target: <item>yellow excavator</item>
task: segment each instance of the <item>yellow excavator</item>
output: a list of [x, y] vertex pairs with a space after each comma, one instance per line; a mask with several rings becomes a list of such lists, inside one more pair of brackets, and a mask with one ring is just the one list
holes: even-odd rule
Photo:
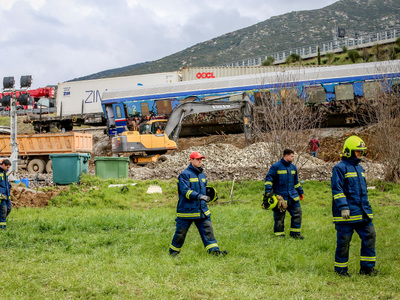
[[182, 120], [187, 116], [193, 114], [230, 110], [237, 109], [241, 109], [243, 122], [243, 127], [246, 139], [251, 140], [251, 121], [253, 104], [247, 94], [243, 94], [241, 100], [232, 100], [224, 101], [221, 99], [229, 99], [229, 96], [218, 97], [207, 100], [185, 102], [178, 105], [171, 113], [168, 119], [162, 119], [150, 120], [144, 123], [140, 124], [138, 131], [126, 131], [111, 139], [113, 154], [131, 153], [132, 161], [138, 164], [144, 164], [157, 161], [160, 155], [164, 154], [168, 151], [177, 149], [177, 143], [182, 124]]

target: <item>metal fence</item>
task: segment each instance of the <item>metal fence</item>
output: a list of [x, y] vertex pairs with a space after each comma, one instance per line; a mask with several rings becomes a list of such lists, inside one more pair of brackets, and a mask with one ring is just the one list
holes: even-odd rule
[[341, 52], [343, 47], [347, 47], [349, 50], [372, 46], [376, 44], [385, 44], [394, 42], [400, 35], [400, 27], [390, 29], [373, 33], [366, 34], [351, 38], [349, 37], [339, 38], [334, 40], [313, 45], [305, 46], [277, 52], [267, 54], [264, 56], [240, 60], [224, 65], [229, 67], [248, 66], [260, 66], [264, 60], [265, 60], [269, 57], [274, 57], [274, 63], [280, 63], [285, 62], [286, 58], [293, 53], [300, 55], [302, 59], [316, 57], [318, 54], [318, 45], [320, 48], [320, 54], [323, 55], [329, 52]]

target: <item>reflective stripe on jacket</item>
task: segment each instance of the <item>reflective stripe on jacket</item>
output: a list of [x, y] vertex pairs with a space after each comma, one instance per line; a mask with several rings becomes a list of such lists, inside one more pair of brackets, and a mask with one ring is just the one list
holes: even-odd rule
[[301, 196], [304, 192], [299, 182], [297, 169], [295, 165], [289, 162], [287, 162], [282, 158], [281, 160], [275, 163], [271, 166], [265, 179], [265, 192], [269, 192], [273, 190], [274, 193], [280, 195], [286, 200], [292, 199], [298, 202], [300, 194]]
[[8, 180], [8, 176], [6, 175], [6, 171], [4, 171], [0, 166], [0, 194], [7, 196], [8, 199], [10, 195], [10, 191], [11, 185]]
[[[373, 219], [373, 214], [372, 209], [368, 200], [367, 189], [367, 185], [364, 170], [361, 165], [359, 165], [360, 160], [355, 158], [343, 158], [333, 169], [331, 181], [332, 195], [332, 204], [333, 222], [338, 224], [345, 223], [354, 223], [363, 221], [365, 219]], [[350, 210], [350, 219], [343, 219], [341, 216], [341, 210], [348, 209]]]
[[207, 182], [205, 174], [202, 172], [202, 168], [197, 169], [190, 164], [179, 176], [178, 189], [179, 199], [177, 207], [177, 217], [187, 219], [195, 219], [204, 218], [212, 214], [211, 213], [208, 208], [207, 203], [203, 200], [199, 200], [200, 195], [206, 195], [206, 190]]

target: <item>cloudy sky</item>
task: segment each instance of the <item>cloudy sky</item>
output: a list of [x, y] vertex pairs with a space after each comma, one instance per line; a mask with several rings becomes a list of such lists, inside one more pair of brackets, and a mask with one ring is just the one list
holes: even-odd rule
[[0, 79], [6, 76], [14, 76], [18, 88], [20, 75], [33, 75], [33, 88], [50, 85], [105, 70], [158, 59], [180, 51], [193, 45], [242, 28], [253, 25], [268, 18], [293, 11], [317, 9], [332, 4], [338, 0], [283, 0], [278, 1], [272, 0], [136, 0], [0, 0]]

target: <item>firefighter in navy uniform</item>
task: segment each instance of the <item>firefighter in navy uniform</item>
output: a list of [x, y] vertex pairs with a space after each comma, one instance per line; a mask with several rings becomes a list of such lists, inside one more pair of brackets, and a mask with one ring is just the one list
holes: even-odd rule
[[372, 222], [373, 216], [372, 209], [368, 200], [367, 187], [364, 170], [360, 164], [361, 158], [367, 148], [362, 139], [356, 136], [351, 136], [345, 141], [342, 154], [342, 161], [337, 164], [333, 169], [331, 181], [332, 194], [333, 198], [332, 203], [333, 220], [337, 234], [337, 245], [335, 255], [335, 272], [342, 276], [351, 276], [348, 272], [348, 264], [350, 241], [355, 230], [361, 239], [360, 274], [375, 276], [379, 273], [375, 268], [376, 255], [375, 250], [376, 233]]
[[10, 214], [11, 210], [11, 206], [10, 193], [11, 185], [8, 180], [7, 172], [10, 168], [11, 164], [10, 160], [6, 159], [4, 159], [0, 164], [0, 198], [1, 202], [0, 209], [0, 229], [6, 229], [6, 219], [9, 214]]
[[[271, 166], [265, 179], [265, 194], [267, 198], [274, 193], [281, 196], [287, 203], [287, 209], [291, 217], [290, 237], [301, 239], [305, 239], [301, 234], [302, 210], [299, 200], [302, 200], [304, 192], [299, 182], [297, 169], [295, 165], [292, 163], [294, 159], [294, 151], [286, 148], [283, 152], [283, 158]], [[276, 236], [285, 237], [284, 229], [285, 211], [281, 212], [276, 206], [273, 210], [274, 214], [274, 232]]]
[[190, 164], [179, 176], [178, 189], [179, 199], [177, 207], [176, 230], [169, 249], [170, 255], [175, 256], [179, 254], [184, 243], [186, 235], [193, 221], [197, 227], [203, 242], [205, 248], [208, 253], [215, 255], [226, 255], [228, 251], [220, 251], [214, 235], [213, 228], [210, 217], [211, 213], [208, 208], [207, 203], [212, 200], [207, 194], [206, 190], [207, 182], [206, 177], [201, 167], [202, 161], [205, 157], [196, 151], [190, 154]]

